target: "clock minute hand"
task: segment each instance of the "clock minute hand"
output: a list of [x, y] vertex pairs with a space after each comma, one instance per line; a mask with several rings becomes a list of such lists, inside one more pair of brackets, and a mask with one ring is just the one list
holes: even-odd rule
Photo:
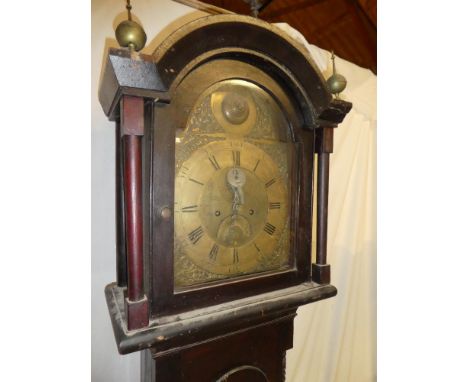
[[234, 214], [236, 214], [239, 206], [244, 203], [244, 196], [243, 187], [245, 184], [246, 178], [245, 174], [241, 169], [237, 168], [233, 168], [228, 171], [227, 176], [227, 181], [231, 188], [233, 192], [233, 203], [232, 207]]

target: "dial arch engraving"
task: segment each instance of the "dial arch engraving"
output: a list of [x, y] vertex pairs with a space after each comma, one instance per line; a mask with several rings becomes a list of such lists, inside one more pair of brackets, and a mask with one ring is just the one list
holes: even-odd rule
[[[209, 117], [213, 104], [204, 100], [199, 108], [194, 107], [194, 111], [202, 113], [199, 117], [191, 117], [185, 134], [178, 137], [181, 154], [176, 161], [175, 204], [181, 207], [174, 211], [175, 256], [176, 264], [174, 271], [176, 285], [184, 286], [273, 270], [286, 265], [289, 261], [289, 189], [289, 161], [292, 144], [280, 140], [280, 135], [274, 134], [275, 125], [270, 113], [266, 114], [259, 106], [251, 105], [255, 110], [255, 123], [246, 130], [241, 123], [235, 127], [217, 126], [219, 117]], [[229, 92], [223, 88], [217, 96], [220, 101]], [[248, 85], [256, 92], [264, 92], [254, 85]], [[272, 104], [270, 100], [263, 108], [267, 109]], [[249, 116], [245, 123], [253, 123]], [[219, 133], [220, 129], [225, 129], [225, 135]], [[236, 87], [243, 81], [235, 81]], [[183, 239], [189, 244], [183, 246]]]

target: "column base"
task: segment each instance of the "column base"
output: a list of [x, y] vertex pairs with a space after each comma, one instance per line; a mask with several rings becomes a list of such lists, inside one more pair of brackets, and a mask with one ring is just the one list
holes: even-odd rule
[[312, 263], [312, 280], [317, 283], [320, 284], [330, 284], [331, 278], [331, 268], [329, 264], [324, 264], [324, 265]]
[[125, 303], [127, 322], [127, 328], [129, 331], [143, 328], [148, 326], [149, 322], [148, 301], [146, 294], [143, 298], [137, 301], [131, 301], [127, 298], [125, 298]]

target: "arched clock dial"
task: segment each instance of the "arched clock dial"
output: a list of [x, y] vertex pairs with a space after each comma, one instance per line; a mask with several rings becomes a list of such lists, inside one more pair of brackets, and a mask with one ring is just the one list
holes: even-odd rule
[[175, 286], [188, 286], [210, 281], [281, 269], [289, 264], [290, 174], [291, 145], [280, 131], [284, 130], [286, 122], [278, 106], [268, 93], [253, 84], [239, 80], [229, 80], [216, 85], [204, 93], [194, 107], [185, 131], [177, 137], [180, 143], [176, 148], [177, 163], [176, 168], [174, 216], [175, 246]]

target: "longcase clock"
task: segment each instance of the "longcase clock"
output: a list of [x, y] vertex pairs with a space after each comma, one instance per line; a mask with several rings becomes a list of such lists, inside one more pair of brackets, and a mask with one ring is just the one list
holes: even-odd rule
[[[332, 97], [318, 69], [302, 47], [273, 25], [248, 17], [233, 15], [216, 15], [190, 22], [172, 34], [149, 56], [126, 49], [109, 49], [99, 94], [105, 114], [116, 122], [117, 282], [106, 286], [106, 296], [119, 353], [142, 352], [142, 381], [172, 382], [185, 381], [284, 381], [285, 352], [292, 347], [294, 317], [299, 306], [334, 296], [338, 292], [330, 283], [330, 267], [326, 260], [327, 213], [329, 156], [333, 149], [333, 131], [351, 108], [351, 104]], [[313, 228], [317, 230], [316, 257], [312, 259], [311, 237]], [[317, 211], [313, 211], [313, 177], [317, 177]], [[317, 213], [317, 227], [312, 227], [313, 212]], [[316, 158], [318, 173], [313, 172]]]

